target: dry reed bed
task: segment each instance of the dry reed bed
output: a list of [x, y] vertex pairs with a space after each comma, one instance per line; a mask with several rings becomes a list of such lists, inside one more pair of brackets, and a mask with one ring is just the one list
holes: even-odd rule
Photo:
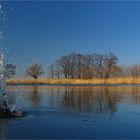
[[66, 78], [58, 79], [54, 79], [44, 78], [34, 79], [30, 78], [20, 79], [22, 78], [16, 79], [10, 79], [6, 80], [6, 83], [9, 84], [140, 84], [140, 77], [124, 77], [122, 78], [117, 78], [101, 79], [64, 79]]

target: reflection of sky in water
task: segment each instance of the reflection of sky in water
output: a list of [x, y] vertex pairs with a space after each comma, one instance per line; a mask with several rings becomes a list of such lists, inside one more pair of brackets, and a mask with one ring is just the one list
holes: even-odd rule
[[137, 130], [139, 127], [139, 116], [140, 112], [139, 108], [140, 102], [140, 87], [121, 86], [111, 87], [93, 87], [89, 86], [85, 87], [75, 86], [76, 87], [67, 86], [69, 87], [63, 86], [17, 86], [20, 88], [20, 92], [14, 93], [16, 90], [18, 91], [16, 86], [8, 86], [8, 94], [9, 102], [12, 103], [16, 102], [17, 106], [19, 106], [25, 111], [29, 114], [24, 118], [16, 119], [4, 120], [5, 122], [1, 123], [0, 129], [0, 133], [3, 133], [4, 138], [30, 138], [139, 138], [139, 134]]

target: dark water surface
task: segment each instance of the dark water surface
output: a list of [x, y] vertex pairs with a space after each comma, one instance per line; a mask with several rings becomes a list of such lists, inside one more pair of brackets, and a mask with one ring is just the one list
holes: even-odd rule
[[37, 139], [41, 138], [49, 139], [53, 138], [58, 139], [75, 139], [102, 138], [100, 139], [107, 138], [116, 138], [120, 139], [127, 138], [140, 138], [140, 86], [88, 86], [7, 86], [8, 94], [9, 104], [15, 103], [24, 111], [28, 113], [24, 118], [0, 119], [0, 139]]

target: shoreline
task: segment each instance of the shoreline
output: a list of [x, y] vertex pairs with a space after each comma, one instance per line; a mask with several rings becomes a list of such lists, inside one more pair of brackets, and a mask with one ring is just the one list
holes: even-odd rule
[[26, 79], [21, 78], [11, 79], [6, 80], [6, 84], [9, 85], [91, 85], [96, 86], [101, 85], [99, 86], [103, 85], [107, 85], [105, 86], [110, 85], [140, 85], [140, 77], [121, 77], [119, 78], [100, 79], [67, 79], [63, 78], [59, 79], [43, 78], [34, 79], [30, 78], [24, 78]]

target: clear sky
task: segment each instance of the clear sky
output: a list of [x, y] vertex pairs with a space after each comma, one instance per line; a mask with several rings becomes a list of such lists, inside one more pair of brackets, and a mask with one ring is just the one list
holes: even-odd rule
[[34, 63], [39, 63], [43, 64], [44, 68], [47, 69], [48, 64], [52, 63], [61, 56], [73, 52], [79, 52], [84, 54], [88, 54], [99, 53], [103, 54], [111, 52], [118, 56], [120, 64], [128, 65], [133, 64], [140, 63], [140, 1], [97, 1], [39, 1], [8, 1], [4, 1], [0, 3], [3, 4], [4, 8], [7, 12], [8, 21], [4, 27], [6, 32], [4, 41], [3, 46], [10, 49], [9, 57], [11, 57], [11, 61], [14, 57], [17, 62], [15, 63], [25, 66]]

